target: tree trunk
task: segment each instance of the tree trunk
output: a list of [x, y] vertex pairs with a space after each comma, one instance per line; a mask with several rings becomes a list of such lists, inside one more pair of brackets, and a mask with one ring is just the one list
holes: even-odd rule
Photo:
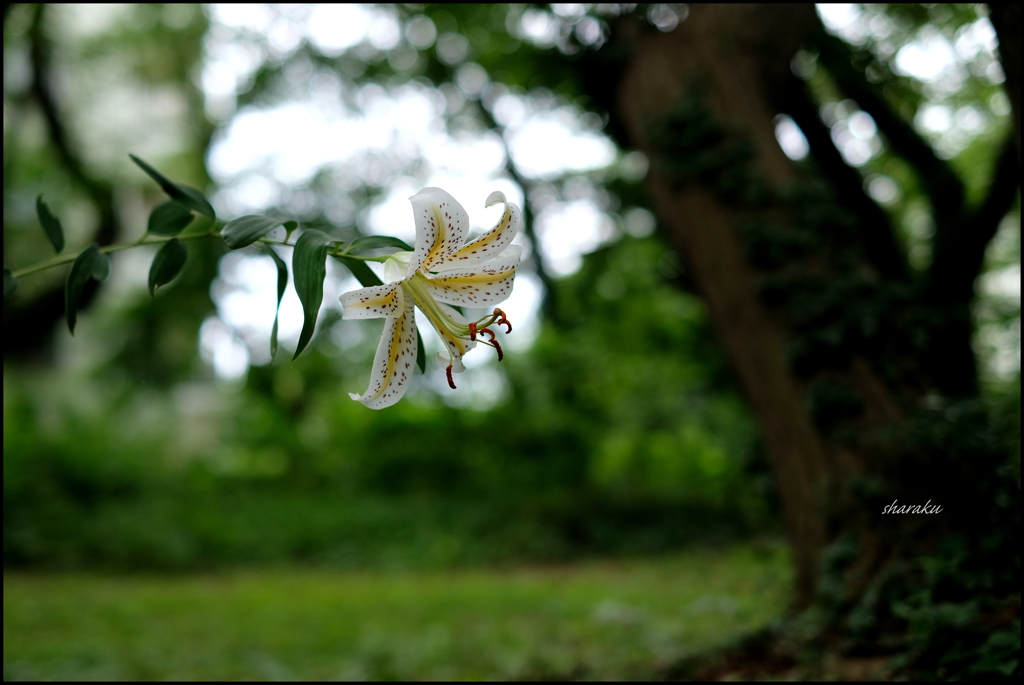
[[[1001, 540], [962, 554], [980, 561], [962, 569], [950, 601], [962, 601], [972, 574], [992, 572], [993, 596], [1007, 593], [1014, 563], [1002, 544], [1012, 538], [1020, 519], [993, 501], [1017, 502], [1020, 484], [1007, 475], [1005, 444], [996, 441], [978, 391], [969, 312], [986, 247], [1019, 191], [1015, 138], [1003, 145], [986, 198], [973, 206], [966, 204], [962, 182], [856, 69], [849, 47], [824, 32], [811, 5], [693, 5], [686, 20], [668, 34], [628, 19], [614, 28], [617, 54], [629, 55], [618, 79], [613, 124], [652, 160], [646, 187], [667, 239], [682, 253], [691, 283], [706, 302], [714, 326], [753, 409], [779, 492], [796, 566], [795, 609], [821, 598], [823, 572], [840, 574], [827, 601], [841, 613], [871, 602], [894, 576], [881, 569], [914, 566], [894, 563], [936, 554], [941, 545], [972, 545], [992, 530], [1010, 531]], [[789, 70], [797, 50], [813, 44], [837, 85], [873, 116], [890, 149], [913, 167], [936, 220], [932, 267], [923, 277], [913, 278], [885, 213], [865, 194], [860, 174], [843, 162], [805, 87]], [[774, 136], [778, 112], [790, 113], [804, 131], [811, 147], [810, 165], [799, 168], [784, 155]], [[894, 496], [905, 503], [941, 502], [957, 514], [879, 518]], [[901, 593], [912, 593], [918, 578], [902, 570]]]
[[[690, 16], [670, 34], [647, 31], [633, 37], [635, 53], [621, 80], [618, 96], [619, 113], [630, 139], [654, 161], [647, 182], [652, 201], [670, 241], [682, 252], [693, 283], [706, 302], [717, 333], [724, 344], [758, 420], [779, 491], [794, 552], [799, 603], [806, 603], [812, 595], [819, 554], [826, 541], [826, 525], [818, 503], [827, 486], [825, 448], [805, 410], [804, 390], [790, 372], [783, 328], [758, 296], [757, 275], [747, 261], [736, 227], [736, 211], [708, 188], [695, 185], [677, 186], [662, 170], [652, 131], [651, 113], [668, 113], [690, 87], [700, 87], [710, 109], [721, 122], [750, 136], [755, 162], [770, 187], [778, 189], [795, 178], [794, 168], [778, 146], [774, 133], [773, 108], [765, 87], [788, 76], [790, 60], [813, 23], [813, 6], [774, 7], [733, 5], [709, 6], [693, 5]], [[634, 23], [635, 34], [644, 30]]]

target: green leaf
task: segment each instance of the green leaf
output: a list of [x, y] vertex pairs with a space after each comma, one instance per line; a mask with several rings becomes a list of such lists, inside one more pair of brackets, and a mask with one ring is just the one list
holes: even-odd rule
[[288, 277], [287, 265], [270, 245], [264, 244], [261, 246], [273, 259], [277, 268], [277, 303], [271, 338], [271, 357], [273, 358], [276, 354], [278, 343], [278, 324], [279, 308], [287, 285]]
[[360, 249], [371, 249], [389, 247], [396, 247], [406, 251], [413, 251], [413, 248], [400, 239], [389, 236], [368, 236], [359, 238], [352, 242], [347, 249], [350, 251]]
[[165, 192], [173, 199], [194, 210], [211, 218], [215, 218], [215, 212], [203, 193], [193, 188], [175, 183], [165, 177], [144, 161], [133, 155], [129, 154], [130, 158], [154, 180], [158, 183]]
[[17, 278], [13, 274], [11, 268], [5, 265], [4, 268], [4, 300], [8, 299], [13, 296], [17, 290], [18, 286]]
[[157, 206], [150, 215], [147, 229], [148, 233], [166, 236], [174, 236], [178, 234], [193, 221], [194, 216], [189, 208], [176, 200], [171, 200]]
[[58, 254], [63, 250], [65, 243], [63, 231], [59, 219], [52, 214], [40, 194], [37, 198], [37, 214], [41, 225], [44, 232], [47, 236]]
[[227, 223], [222, 231], [221, 236], [229, 248], [233, 250], [245, 247], [253, 243], [277, 227], [283, 225], [282, 220], [256, 215], [247, 215], [233, 220]]
[[344, 264], [364, 287], [383, 284], [377, 276], [369, 267], [365, 261], [342, 256], [335, 257]]
[[186, 244], [176, 238], [171, 238], [155, 255], [149, 274], [148, 283], [151, 296], [154, 296], [157, 288], [170, 282], [178, 275], [186, 263], [188, 252]]
[[92, 278], [100, 282], [104, 281], [108, 278], [110, 271], [110, 256], [101, 252], [99, 256], [94, 263], [91, 274]]
[[426, 363], [426, 355], [423, 342], [423, 339], [417, 327], [418, 348], [417, 355], [417, 365], [421, 374], [425, 373]]
[[326, 258], [331, 245], [334, 241], [331, 237], [316, 229], [306, 229], [296, 242], [293, 253], [293, 273], [295, 287], [303, 308], [304, 321], [299, 340], [293, 359], [297, 358], [312, 337], [323, 295], [323, 284], [326, 273]]
[[73, 336], [77, 320], [77, 310], [83, 287], [89, 278], [100, 268], [96, 265], [106, 257], [100, 251], [98, 245], [94, 244], [79, 254], [73, 263], [68, 275], [65, 288], [66, 304], [66, 317], [69, 329]]

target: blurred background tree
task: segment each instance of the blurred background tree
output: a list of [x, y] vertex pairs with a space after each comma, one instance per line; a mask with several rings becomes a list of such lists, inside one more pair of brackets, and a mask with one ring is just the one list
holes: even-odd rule
[[[139, 236], [158, 192], [125, 158], [132, 150], [181, 181], [209, 189], [220, 214], [277, 213], [347, 240], [362, 234], [412, 235], [405, 198], [424, 185], [441, 185], [469, 207], [496, 187], [524, 207], [528, 255], [508, 310], [516, 326], [505, 363], [475, 367], [454, 395], [433, 370], [392, 410], [371, 414], [344, 394], [362, 389], [377, 322], [344, 321], [326, 296], [313, 346], [294, 364], [268, 357], [274, 270], [265, 256], [194, 249], [184, 275], [150, 299], [144, 285], [149, 256], [120, 252], [110, 284], [93, 293], [73, 344], [62, 329], [62, 273], [26, 280], [5, 309], [5, 557], [7, 565], [193, 568], [258, 560], [303, 560], [344, 565], [425, 565], [652, 552], [785, 526], [794, 550], [799, 639], [858, 654], [903, 652], [916, 673], [1013, 674], [1013, 634], [1019, 647], [1019, 130], [1018, 21], [978, 6], [717, 7], [659, 5], [143, 6], [5, 6], [5, 263], [20, 266], [49, 256], [33, 210], [39, 192], [61, 213], [72, 248]], [[302, 320], [291, 292], [282, 307], [282, 347], [294, 346]], [[880, 516], [894, 498], [905, 504], [942, 503], [943, 516]], [[346, 274], [329, 272], [327, 293], [355, 287]]]

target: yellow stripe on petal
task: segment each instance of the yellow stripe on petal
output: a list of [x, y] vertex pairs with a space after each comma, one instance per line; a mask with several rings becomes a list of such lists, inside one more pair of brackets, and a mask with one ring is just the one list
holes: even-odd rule
[[495, 227], [475, 240], [467, 244], [456, 251], [433, 270], [443, 273], [451, 270], [468, 268], [492, 259], [505, 251], [517, 234], [521, 225], [521, 211], [516, 204], [506, 203], [504, 213]]
[[387, 318], [382, 337], [376, 352], [371, 372], [369, 387], [362, 396], [350, 393], [351, 398], [360, 402], [372, 409], [381, 409], [397, 403], [404, 395], [410, 384], [416, 360], [418, 336], [415, 325], [414, 309], [411, 303], [404, 307], [401, 316]]
[[463, 243], [468, 225], [468, 216], [462, 206], [447, 192], [438, 188], [426, 188], [410, 198], [413, 207], [416, 230], [416, 242], [414, 252], [407, 275], [411, 276], [418, 269], [431, 270], [449, 258]]
[[[453, 335], [449, 332], [439, 328], [435, 325], [436, 329], [450, 353], [456, 369], [455, 373], [461, 373], [463, 369], [461, 359], [466, 353], [478, 346], [475, 341]], [[442, 302], [435, 302], [436, 308], [450, 320], [467, 327], [468, 332], [468, 321], [457, 311]], [[428, 313], [428, 318], [434, 326], [434, 320]]]
[[401, 315], [405, 307], [404, 296], [399, 283], [392, 283], [382, 285], [363, 288], [343, 294], [340, 298], [343, 308], [343, 319], [358, 319], [392, 317], [397, 317]]
[[404, 284], [406, 300], [415, 302], [450, 351], [453, 358], [459, 359], [468, 351], [474, 348], [477, 344], [470, 340], [468, 321], [457, 311], [443, 303], [436, 300], [426, 278], [419, 274]]
[[434, 299], [448, 304], [481, 307], [488, 307], [506, 300], [512, 291], [515, 274], [514, 265], [501, 273], [474, 273], [449, 276], [441, 275], [427, 279], [427, 286]]

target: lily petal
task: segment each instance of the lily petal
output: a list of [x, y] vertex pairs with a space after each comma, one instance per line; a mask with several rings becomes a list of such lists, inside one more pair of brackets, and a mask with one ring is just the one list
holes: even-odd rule
[[360, 402], [372, 409], [381, 409], [395, 404], [403, 397], [409, 386], [416, 360], [418, 336], [415, 324], [414, 308], [410, 302], [404, 307], [400, 316], [387, 318], [382, 337], [376, 352], [367, 391], [361, 395], [350, 393], [351, 398]]
[[469, 223], [467, 212], [447, 191], [429, 186], [410, 198], [413, 208], [416, 230], [415, 250], [408, 267], [407, 277], [411, 277], [418, 270], [430, 271], [445, 261], [462, 246]]
[[444, 343], [448, 353], [446, 357], [450, 355], [451, 361], [456, 367], [460, 367], [462, 356], [477, 346], [477, 342], [453, 335], [439, 318], [442, 317], [462, 327], [468, 327], [468, 321], [458, 311], [439, 301], [434, 301], [427, 307], [420, 308]]
[[462, 373], [466, 370], [464, 364], [461, 360], [455, 359], [450, 360], [447, 354], [439, 352], [435, 354], [434, 360], [438, 367], [445, 370], [451, 364], [453, 373]]
[[506, 250], [519, 231], [522, 221], [521, 209], [516, 205], [506, 202], [504, 195], [495, 191], [488, 199], [487, 207], [498, 202], [505, 202], [505, 211], [495, 227], [478, 238], [455, 251], [446, 259], [431, 270], [441, 272], [467, 268], [494, 258]]
[[508, 298], [512, 291], [516, 267], [521, 260], [522, 250], [520, 246], [514, 245], [509, 247], [499, 256], [472, 269], [444, 272], [425, 279], [429, 291], [436, 301], [450, 304], [480, 307], [488, 307], [502, 302]]
[[340, 298], [343, 308], [343, 319], [360, 319], [390, 317], [399, 317], [405, 309], [405, 297], [398, 282], [359, 289], [343, 294]]

